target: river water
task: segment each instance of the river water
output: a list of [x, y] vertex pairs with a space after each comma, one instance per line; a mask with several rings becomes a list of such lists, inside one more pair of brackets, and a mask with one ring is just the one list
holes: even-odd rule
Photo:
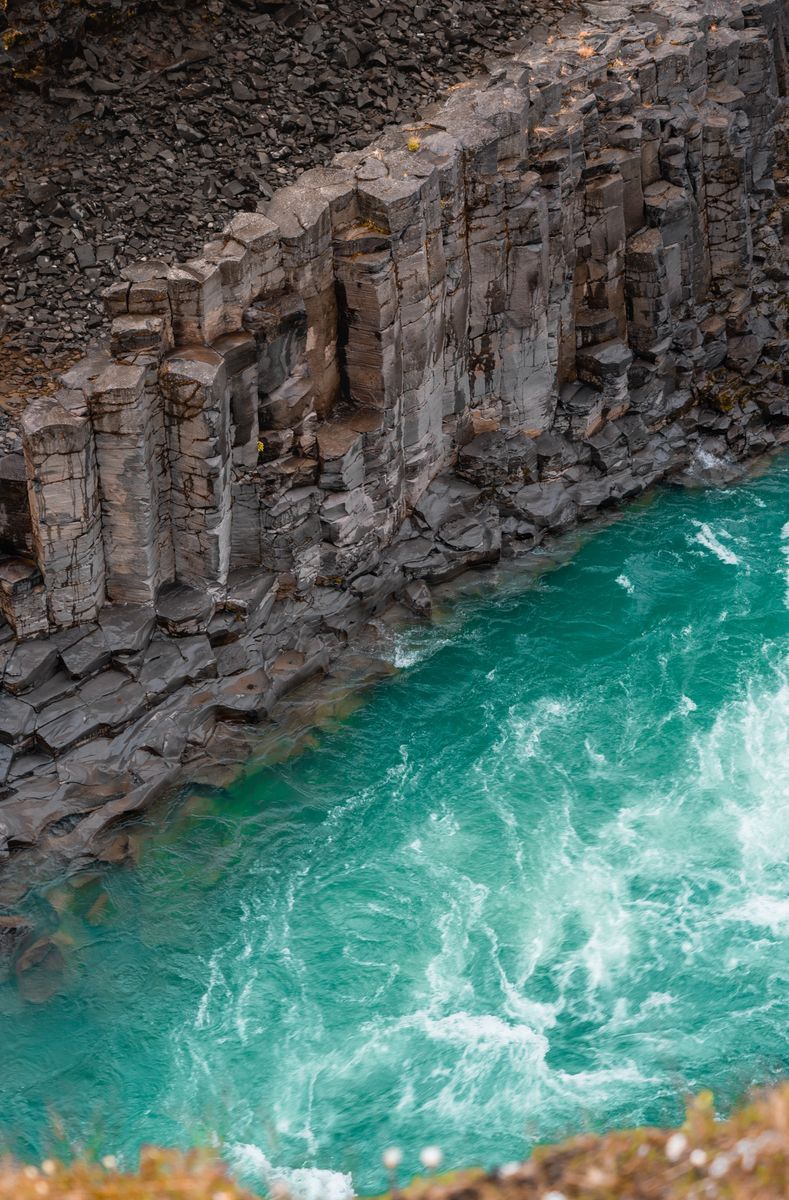
[[789, 460], [784, 456], [763, 476], [726, 491], [659, 493], [586, 541], [572, 560], [535, 578], [523, 569], [504, 575], [497, 589], [468, 590], [437, 625], [401, 635], [397, 652], [401, 671], [315, 747], [193, 807], [189, 820], [146, 844], [137, 869], [115, 871], [79, 890], [53, 892], [68, 968], [61, 991], [44, 1004], [27, 1003], [12, 982], [0, 986], [0, 1140], [25, 1156], [79, 1146], [132, 1162], [141, 1141], [216, 1144], [253, 1185], [284, 1175], [298, 1195], [338, 1198], [383, 1187], [380, 1153], [390, 1143], [404, 1148], [403, 1178], [416, 1170], [419, 1147], [437, 1142], [451, 1166], [509, 1161], [537, 1142], [583, 1128], [675, 1120], [685, 1091], [712, 1086], [723, 1109], [754, 1082], [766, 1082], [789, 1069]]

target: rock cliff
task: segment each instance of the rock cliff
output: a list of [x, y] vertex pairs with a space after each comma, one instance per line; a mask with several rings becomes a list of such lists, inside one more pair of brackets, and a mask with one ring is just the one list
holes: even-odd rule
[[528, 551], [546, 537], [669, 478], [723, 483], [736, 475], [736, 462], [789, 439], [786, 381], [785, 120], [788, 15], [775, 0], [659, 1], [651, 6], [589, 3], [584, 26], [493, 65], [486, 76], [458, 86], [415, 125], [391, 128], [370, 146], [308, 172], [253, 213], [240, 213], [200, 257], [184, 264], [138, 262], [105, 295], [112, 326], [110, 352], [88, 357], [64, 375], [57, 393], [30, 402], [17, 425], [0, 432], [0, 674], [0, 862], [5, 861], [5, 899], [21, 895], [34, 861], [120, 853], [107, 832], [179, 779], [183, 764], [208, 757], [227, 721], [267, 719], [284, 693], [332, 663], [360, 629], [395, 597], [421, 613], [429, 608], [428, 586], [474, 566]]

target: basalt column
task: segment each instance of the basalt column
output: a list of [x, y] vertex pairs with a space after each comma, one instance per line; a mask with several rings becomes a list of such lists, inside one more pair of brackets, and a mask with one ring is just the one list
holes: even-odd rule
[[50, 621], [55, 628], [66, 627], [95, 619], [105, 599], [105, 568], [98, 480], [93, 429], [84, 393], [74, 390], [35, 401], [29, 405], [24, 415], [22, 427], [35, 552], [44, 580]]
[[196, 587], [226, 584], [230, 561], [231, 506], [230, 471], [230, 397], [224, 358], [215, 350], [203, 346], [176, 351], [165, 361], [159, 378], [165, 401], [165, 420], [171, 483], [170, 504], [176, 577], [181, 581]]

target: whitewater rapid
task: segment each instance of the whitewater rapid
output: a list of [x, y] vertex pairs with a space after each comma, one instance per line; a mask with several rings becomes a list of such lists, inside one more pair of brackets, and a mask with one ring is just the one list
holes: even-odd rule
[[[687, 1091], [712, 1086], [723, 1109], [749, 1086], [786, 1073], [789, 994], [789, 593], [786, 506], [789, 465], [784, 459], [762, 478], [718, 493], [668, 493], [635, 509], [527, 582], [516, 568], [438, 604], [439, 624], [403, 632], [394, 654], [401, 671], [348, 720], [296, 759], [260, 771], [228, 793], [197, 793], [172, 831], [147, 845], [136, 872], [110, 874], [100, 885], [109, 902], [102, 924], [87, 924], [87, 897], [61, 897], [59, 912], [78, 959], [63, 994], [34, 1014], [0, 985], [0, 1020], [21, 1053], [0, 1085], [8, 1141], [45, 1146], [47, 1099], [57, 1089], [67, 1128], [86, 1139], [100, 1120], [102, 1149], [132, 1158], [140, 1141], [210, 1142], [253, 1185], [282, 1180], [302, 1200], [339, 1200], [384, 1186], [379, 1154], [392, 1143], [404, 1149], [403, 1179], [417, 1168], [419, 1148], [437, 1142], [449, 1165], [511, 1161], [535, 1144], [583, 1128], [675, 1120]], [[57, 1033], [66, 1019], [74, 1035], [65, 1047]]]

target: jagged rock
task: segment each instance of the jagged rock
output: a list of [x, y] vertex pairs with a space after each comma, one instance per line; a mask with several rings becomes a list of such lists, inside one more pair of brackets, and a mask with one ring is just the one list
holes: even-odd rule
[[570, 494], [561, 481], [555, 481], [539, 484], [529, 485], [519, 490], [514, 497], [514, 505], [518, 514], [532, 522], [537, 529], [547, 529], [553, 532], [558, 532], [569, 527], [572, 523], [575, 516], [576, 508]]
[[17, 746], [27, 740], [32, 733], [35, 725], [35, 712], [30, 705], [11, 695], [0, 692], [0, 741], [8, 745]]
[[38, 641], [21, 642], [16, 645], [6, 665], [3, 677], [3, 686], [14, 694], [22, 693], [43, 683], [52, 677], [55, 672], [58, 661], [58, 648], [52, 641], [46, 640]]
[[78, 679], [96, 673], [110, 662], [111, 653], [101, 628], [96, 628], [74, 643], [61, 651], [60, 657], [63, 664], [71, 676]]
[[416, 580], [407, 584], [401, 593], [402, 602], [419, 618], [429, 620], [432, 614], [432, 601], [430, 591], [424, 581]]
[[8, 914], [0, 914], [0, 959], [11, 957], [25, 940], [32, 934], [34, 927], [30, 920], [20, 915]]
[[165, 630], [174, 636], [185, 636], [202, 632], [206, 629], [214, 611], [215, 605], [209, 593], [187, 585], [173, 583], [164, 588], [157, 599], [156, 610], [156, 619]]
[[[206, 778], [222, 774], [247, 744], [227, 723], [273, 716], [280, 698], [328, 667], [395, 595], [421, 617], [430, 613], [429, 585], [527, 549], [660, 481], [729, 482], [743, 457], [789, 441], [780, 213], [784, 170], [780, 137], [783, 12], [725, 0], [712, 21], [700, 1], [657, 0], [649, 14], [614, 5], [589, 5], [584, 29], [529, 43], [429, 109], [420, 123], [393, 124], [387, 89], [369, 89], [361, 107], [381, 110], [362, 141], [328, 161], [313, 153], [327, 108], [337, 136], [344, 116], [333, 86], [314, 96], [304, 64], [274, 63], [283, 102], [269, 117], [283, 165], [282, 148], [314, 168], [260, 204], [262, 178], [236, 178], [235, 165], [260, 138], [238, 134], [269, 86], [244, 75], [228, 79], [221, 118], [204, 114], [217, 79], [216, 47], [199, 38], [179, 50], [178, 73], [197, 62], [212, 81], [204, 95], [195, 81], [183, 88], [190, 112], [173, 114], [179, 154], [201, 170], [181, 181], [236, 215], [190, 261], [170, 265], [175, 238], [160, 226], [157, 195], [173, 173], [150, 155], [132, 202], [162, 247], [138, 243], [147, 260], [131, 264], [103, 228], [79, 226], [64, 178], [30, 169], [28, 195], [0, 249], [31, 276], [28, 298], [7, 287], [17, 314], [36, 312], [47, 255], [59, 254], [50, 225], [69, 243], [67, 280], [77, 309], [85, 280], [113, 279], [105, 297], [112, 339], [36, 394], [17, 418], [0, 406], [0, 820], [7, 855], [42, 837], [59, 857], [126, 854], [115, 823], [144, 808], [198, 756]], [[412, 69], [426, 88], [432, 67], [394, 53], [384, 27], [348, 55], [336, 38], [336, 16], [305, 2], [277, 8], [277, 39], [298, 31], [298, 50], [367, 68]], [[126, 101], [117, 72], [98, 58], [52, 97], [75, 120]], [[523, 18], [499, 4], [497, 22], [508, 29]], [[270, 38], [255, 24], [251, 55]], [[124, 171], [138, 169], [124, 149]]]
[[20, 990], [27, 1001], [34, 1003], [43, 1003], [50, 999], [61, 987], [65, 968], [65, 962], [61, 949], [52, 938], [44, 937], [30, 945], [17, 959], [14, 968], [18, 979]]
[[517, 479], [527, 482], [535, 478], [537, 473], [538, 455], [534, 440], [521, 433], [506, 434], [502, 430], [482, 434], [461, 448], [458, 455], [457, 474], [482, 488], [499, 486]]
[[125, 653], [130, 654], [144, 650], [148, 643], [155, 627], [156, 616], [152, 608], [146, 606], [124, 605], [105, 608], [99, 613], [99, 623], [106, 644], [111, 654]]

